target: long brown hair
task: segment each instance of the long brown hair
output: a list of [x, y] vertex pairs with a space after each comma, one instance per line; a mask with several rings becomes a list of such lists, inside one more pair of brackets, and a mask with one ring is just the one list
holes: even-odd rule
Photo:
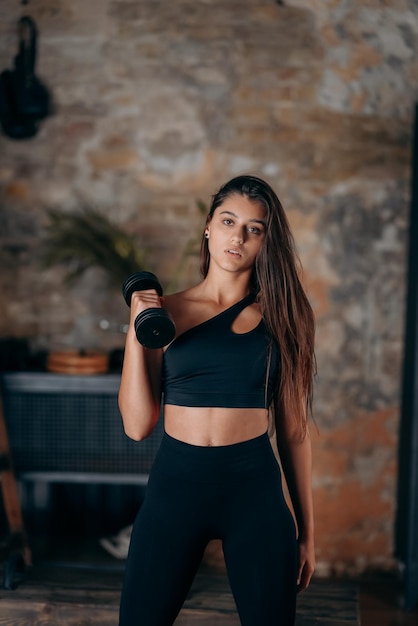
[[[293, 420], [299, 437], [303, 440], [307, 430], [307, 415], [312, 414], [313, 380], [316, 370], [314, 347], [315, 323], [313, 311], [302, 286], [299, 276], [301, 265], [297, 254], [294, 239], [285, 212], [274, 190], [263, 180], [254, 176], [244, 175], [235, 178], [224, 184], [213, 197], [206, 224], [210, 222], [216, 209], [229, 197], [235, 194], [244, 196], [251, 201], [258, 202], [265, 210], [266, 231], [264, 243], [256, 259], [251, 278], [251, 288], [255, 291], [264, 321], [272, 337], [279, 346], [280, 359], [279, 378], [276, 382], [276, 390], [273, 403], [274, 421], [277, 432], [282, 421], [280, 416]], [[201, 246], [201, 273], [205, 278], [209, 269], [210, 257], [207, 238], [203, 234]]]

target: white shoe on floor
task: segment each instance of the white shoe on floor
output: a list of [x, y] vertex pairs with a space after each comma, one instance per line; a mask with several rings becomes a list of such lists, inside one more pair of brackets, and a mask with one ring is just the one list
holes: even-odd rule
[[100, 545], [109, 553], [114, 557], [118, 559], [126, 559], [128, 554], [129, 547], [131, 534], [132, 530], [132, 525], [123, 528], [117, 535], [111, 537], [103, 538], [99, 540]]

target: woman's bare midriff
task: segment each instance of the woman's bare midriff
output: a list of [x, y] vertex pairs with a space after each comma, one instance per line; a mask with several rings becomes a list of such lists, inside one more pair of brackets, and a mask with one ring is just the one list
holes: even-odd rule
[[189, 444], [199, 446], [220, 446], [229, 445], [246, 441], [264, 434], [268, 428], [268, 414], [266, 409], [258, 408], [233, 408], [185, 407], [166, 404], [164, 408], [164, 427], [167, 434], [174, 438]]

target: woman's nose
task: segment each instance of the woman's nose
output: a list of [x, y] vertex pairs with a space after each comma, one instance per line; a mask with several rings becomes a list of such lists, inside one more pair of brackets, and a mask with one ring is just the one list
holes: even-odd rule
[[244, 242], [244, 236], [242, 232], [237, 230], [236, 232], [235, 230], [232, 236], [232, 240], [237, 242], [241, 244]]

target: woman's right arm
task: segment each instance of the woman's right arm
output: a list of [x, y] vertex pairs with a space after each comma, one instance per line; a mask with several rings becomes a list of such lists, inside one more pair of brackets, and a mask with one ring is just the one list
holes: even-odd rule
[[133, 292], [131, 299], [131, 309], [130, 322], [126, 339], [123, 365], [118, 399], [125, 432], [128, 437], [138, 441], [143, 439], [150, 435], [158, 420], [160, 412], [161, 394], [161, 380], [162, 358], [163, 354], [161, 349], [148, 349], [142, 346], [138, 341], [135, 334], [134, 321], [139, 313], [151, 307], [161, 307], [160, 298], [155, 290], [146, 290], [139, 292]]

